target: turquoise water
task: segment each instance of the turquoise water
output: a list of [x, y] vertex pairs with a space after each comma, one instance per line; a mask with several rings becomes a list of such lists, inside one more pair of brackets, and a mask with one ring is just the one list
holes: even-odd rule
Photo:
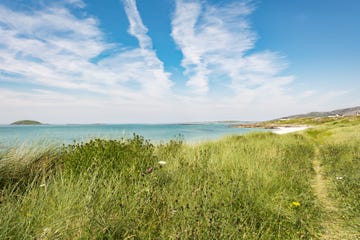
[[120, 139], [124, 137], [132, 137], [133, 133], [143, 136], [153, 142], [160, 142], [167, 141], [171, 139], [180, 138], [189, 142], [194, 142], [217, 139], [226, 135], [243, 134], [252, 131], [262, 131], [258, 129], [232, 128], [229, 124], [217, 123], [209, 123], [205, 124], [132, 124], [80, 125], [33, 125], [29, 126], [11, 125], [0, 125], [0, 143], [4, 146], [45, 141], [51, 143], [71, 143], [74, 141], [87, 141], [93, 138]]

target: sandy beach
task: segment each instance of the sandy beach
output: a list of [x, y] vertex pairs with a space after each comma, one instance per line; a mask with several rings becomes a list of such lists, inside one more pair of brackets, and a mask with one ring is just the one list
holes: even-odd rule
[[296, 126], [292, 127], [279, 127], [271, 131], [274, 133], [279, 134], [285, 134], [293, 132], [301, 131], [306, 129], [310, 127], [307, 126]]

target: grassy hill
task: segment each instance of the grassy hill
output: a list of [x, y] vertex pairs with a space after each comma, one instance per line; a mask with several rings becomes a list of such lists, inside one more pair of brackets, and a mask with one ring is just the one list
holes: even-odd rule
[[304, 118], [314, 118], [318, 117], [341, 116], [360, 116], [360, 106], [355, 107], [342, 109], [339, 109], [327, 112], [313, 112], [305, 114], [294, 115], [292, 116], [284, 117], [285, 119]]
[[340, 116], [330, 117], [313, 117], [293, 118], [289, 118], [277, 119], [268, 121], [251, 123], [245, 124], [234, 124], [233, 127], [256, 128], [263, 128], [272, 129], [280, 127], [302, 126], [306, 125], [307, 126], [318, 126], [323, 125], [328, 126], [335, 125], [333, 126], [340, 125], [347, 125], [345, 124], [353, 125], [357, 125], [360, 120], [360, 116]]

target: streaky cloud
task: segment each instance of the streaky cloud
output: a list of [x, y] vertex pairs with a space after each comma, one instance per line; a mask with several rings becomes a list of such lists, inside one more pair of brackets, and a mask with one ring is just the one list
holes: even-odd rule
[[[157, 55], [151, 38], [138, 10], [136, 0], [121, 0], [129, 23], [127, 32], [138, 40], [138, 44], [131, 46], [118, 42], [109, 42], [105, 32], [100, 27], [100, 20], [87, 12], [85, 1], [79, 0], [56, 1], [51, 4], [39, 4], [26, 10], [10, 8], [0, 2], [0, 109], [4, 122], [14, 120], [23, 116], [44, 116], [44, 122], [68, 122], [68, 116], [72, 116], [73, 122], [110, 122], [170, 122], [239, 119], [265, 119], [277, 112], [297, 113], [311, 108], [324, 106], [335, 99], [343, 98], [346, 92], [338, 90], [327, 95], [314, 89], [305, 91], [297, 90], [293, 83], [297, 76], [282, 73], [288, 66], [287, 58], [272, 50], [256, 51], [257, 34], [252, 27], [248, 17], [255, 9], [251, 1], [221, 1], [216, 5], [204, 0], [177, 0], [171, 23], [171, 35], [183, 57], [180, 66], [172, 66], [176, 70], [166, 71], [164, 64]], [[172, 81], [172, 71], [177, 81]], [[183, 75], [177, 73], [184, 69]]]
[[[276, 81], [276, 76], [280, 74], [282, 70], [286, 68], [286, 61], [278, 54], [270, 51], [247, 53], [255, 47], [257, 35], [251, 28], [251, 25], [246, 17], [254, 11], [254, 6], [248, 1], [234, 1], [226, 2], [221, 5], [213, 5], [204, 1], [195, 1], [177, 0], [175, 12], [172, 21], [172, 36], [178, 46], [183, 54], [182, 66], [186, 69], [184, 73], [188, 78], [187, 85], [199, 94], [205, 94], [211, 90], [211, 79], [217, 78], [213, 76], [225, 76], [223, 81], [227, 81], [228, 89], [237, 95], [244, 90], [247, 86], [251, 86], [253, 92], [257, 87], [260, 91], [261, 85], [272, 81]], [[283, 88], [286, 84], [279, 86]]]
[[[151, 46], [151, 40], [146, 34], [145, 27], [142, 23], [134, 1], [129, 1], [128, 12], [131, 31], [138, 37], [141, 46], [136, 49], [123, 48], [115, 53], [102, 58], [95, 62], [92, 60], [112, 48], [118, 48], [117, 44], [109, 43], [104, 40], [104, 34], [98, 26], [98, 19], [90, 16], [84, 17], [74, 15], [68, 8], [69, 4], [81, 5], [82, 1], [72, 1], [64, 2], [64, 5], [58, 4], [51, 5], [28, 12], [15, 11], [0, 5], [0, 34], [2, 38], [0, 52], [2, 64], [0, 68], [2, 72], [12, 74], [2, 74], [2, 78], [8, 81], [15, 81], [43, 86], [45, 88], [56, 88], [60, 92], [64, 92], [69, 89], [88, 93], [88, 95], [101, 95], [112, 98], [117, 101], [128, 100], [136, 101], [147, 96], [159, 97], [169, 92], [172, 84], [169, 78], [169, 74], [164, 71], [163, 63], [158, 59]], [[129, 88], [131, 82], [136, 82], [141, 85], [138, 89]], [[19, 76], [15, 80], [13, 76]]]
[[127, 15], [130, 25], [128, 31], [130, 34], [138, 39], [140, 47], [144, 49], [151, 49], [152, 47], [152, 41], [148, 35], [147, 34], [148, 30], [143, 23], [137, 8], [135, 0], [123, 0], [125, 11]]

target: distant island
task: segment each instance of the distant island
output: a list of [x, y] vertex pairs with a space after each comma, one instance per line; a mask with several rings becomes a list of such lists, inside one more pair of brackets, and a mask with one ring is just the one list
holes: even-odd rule
[[11, 125], [42, 125], [42, 123], [37, 121], [31, 120], [22, 120], [18, 121], [11, 123]]

